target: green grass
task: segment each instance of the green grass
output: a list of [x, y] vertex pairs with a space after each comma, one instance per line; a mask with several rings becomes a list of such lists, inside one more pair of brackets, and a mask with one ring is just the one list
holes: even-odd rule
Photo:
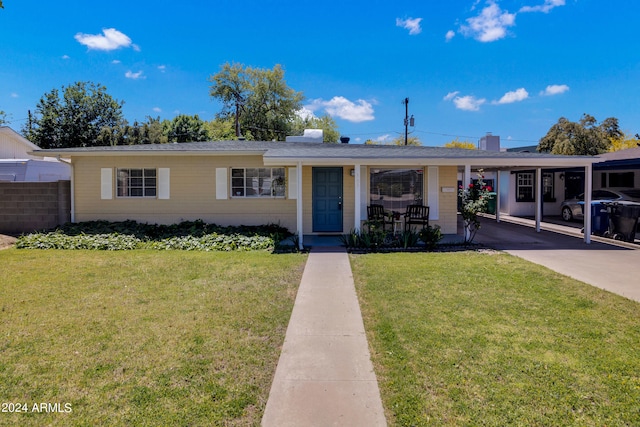
[[640, 425], [640, 304], [584, 284], [506, 254], [462, 252], [454, 253], [358, 255], [351, 258], [365, 324], [383, 400], [390, 426], [636, 426]]
[[0, 413], [0, 425], [22, 426], [63, 425], [234, 426], [259, 425], [275, 370], [306, 256], [296, 254], [274, 255], [263, 252], [212, 253], [173, 251], [131, 251], [123, 252], [14, 250], [0, 251], [0, 396], [2, 402], [27, 403], [29, 411], [36, 402], [71, 404], [71, 413]]

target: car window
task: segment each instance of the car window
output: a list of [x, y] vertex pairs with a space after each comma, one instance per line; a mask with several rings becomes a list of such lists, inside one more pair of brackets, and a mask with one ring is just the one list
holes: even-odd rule
[[640, 199], [640, 189], [627, 189], [619, 191], [626, 196], [633, 199]]
[[597, 190], [593, 192], [593, 199], [596, 200], [610, 200], [619, 199], [620, 197], [616, 194], [612, 192], [604, 190]]

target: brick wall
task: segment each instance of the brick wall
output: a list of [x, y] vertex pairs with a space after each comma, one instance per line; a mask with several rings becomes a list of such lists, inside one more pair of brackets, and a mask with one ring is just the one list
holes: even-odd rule
[[70, 221], [71, 202], [70, 181], [59, 181], [55, 182], [0, 182], [0, 234], [20, 234], [54, 227]]

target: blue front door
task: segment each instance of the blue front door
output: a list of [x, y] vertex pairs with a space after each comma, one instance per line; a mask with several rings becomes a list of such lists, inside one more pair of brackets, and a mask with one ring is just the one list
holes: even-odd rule
[[313, 184], [312, 192], [313, 232], [343, 232], [343, 169], [339, 167], [338, 168], [322, 167], [315, 167], [312, 174]]

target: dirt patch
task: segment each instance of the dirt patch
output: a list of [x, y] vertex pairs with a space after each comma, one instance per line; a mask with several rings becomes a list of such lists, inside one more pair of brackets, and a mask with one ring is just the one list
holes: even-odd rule
[[9, 248], [15, 244], [16, 240], [16, 238], [14, 237], [0, 234], [0, 250]]

